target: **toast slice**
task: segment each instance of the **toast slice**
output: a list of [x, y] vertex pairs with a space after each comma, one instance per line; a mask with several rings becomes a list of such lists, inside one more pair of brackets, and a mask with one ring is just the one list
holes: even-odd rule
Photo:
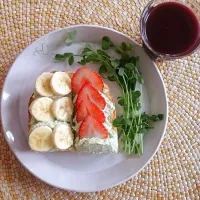
[[[118, 151], [118, 137], [117, 130], [116, 128], [112, 126], [112, 122], [116, 117], [116, 111], [114, 108], [108, 117], [107, 124], [109, 124], [109, 138], [102, 140], [104, 139], [92, 139], [94, 138], [89, 139], [83, 138], [85, 139], [79, 139], [78, 135], [78, 131], [79, 130], [75, 129], [74, 136], [74, 145], [69, 148], [69, 149], [65, 150], [61, 150], [53, 147], [50, 151], [76, 151], [94, 153], [117, 153]], [[42, 123], [41, 122], [37, 122], [32, 116], [30, 112], [28, 110], [29, 118], [28, 122], [29, 130], [29, 134], [36, 127], [42, 125]], [[102, 95], [109, 101], [114, 105], [114, 101], [110, 91], [110, 89], [107, 84], [104, 83], [104, 89]], [[28, 107], [29, 107], [34, 100], [38, 97], [38, 93], [33, 93], [29, 100]], [[74, 72], [68, 71], [63, 71], [66, 72], [72, 79]], [[69, 96], [73, 98], [73, 94], [66, 95]], [[56, 123], [61, 124], [66, 123], [64, 122], [58, 122]], [[71, 127], [74, 129], [72, 124], [74, 123], [70, 122]], [[54, 125], [50, 125], [52, 129], [53, 128], [55, 127]], [[50, 73], [54, 73], [57, 71], [54, 71]]]

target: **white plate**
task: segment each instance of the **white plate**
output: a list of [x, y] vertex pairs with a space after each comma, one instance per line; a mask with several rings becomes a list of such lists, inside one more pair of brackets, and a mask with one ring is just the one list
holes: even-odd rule
[[[165, 116], [164, 120], [156, 123], [154, 129], [148, 132], [144, 139], [144, 154], [139, 158], [135, 156], [130, 156], [122, 154], [110, 155], [103, 154], [99, 155], [63, 152], [45, 153], [36, 153], [30, 151], [27, 140], [28, 102], [34, 88], [34, 83], [37, 77], [44, 71], [62, 70], [69, 69], [74, 71], [81, 66], [74, 64], [71, 68], [66, 62], [62, 63], [55, 63], [51, 57], [53, 53], [58, 53], [70, 52], [78, 53], [82, 48], [81, 43], [88, 43], [97, 46], [103, 36], [108, 36], [112, 39], [114, 43], [121, 43], [122, 41], [135, 44], [132, 39], [112, 29], [88, 25], [80, 25], [54, 31], [42, 37], [33, 43], [20, 54], [12, 66], [6, 78], [2, 92], [1, 107], [1, 114], [5, 137], [10, 147], [20, 162], [34, 175], [43, 181], [53, 186], [68, 190], [87, 192], [103, 190], [117, 185], [131, 178], [144, 168], [151, 159], [157, 150], [160, 144], [164, 134], [167, 122], [168, 111], [166, 94], [162, 78], [156, 66], [143, 50], [140, 46], [136, 46], [135, 55], [140, 56], [140, 71], [142, 72], [145, 82], [143, 90], [144, 94], [144, 105], [143, 109], [151, 113], [163, 113]], [[76, 44], [66, 48], [65, 41], [67, 34], [73, 30], [77, 30]], [[116, 84], [109, 82], [112, 92], [115, 97], [119, 96], [119, 89]], [[89, 67], [97, 70], [99, 65], [90, 64]]]

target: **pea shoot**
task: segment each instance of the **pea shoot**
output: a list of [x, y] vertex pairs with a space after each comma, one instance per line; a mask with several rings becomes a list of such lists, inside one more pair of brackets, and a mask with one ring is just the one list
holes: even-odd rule
[[[148, 129], [153, 128], [152, 123], [153, 122], [161, 120], [165, 117], [163, 114], [154, 115], [150, 115], [141, 112], [142, 92], [142, 85], [144, 82], [143, 78], [139, 70], [139, 57], [137, 57], [130, 55], [134, 48], [133, 44], [127, 44], [123, 42], [119, 45], [115, 45], [108, 36], [104, 36], [101, 41], [101, 49], [94, 50], [92, 46], [88, 44], [84, 46], [83, 50], [80, 55], [76, 55], [72, 53], [56, 54], [55, 59], [57, 61], [61, 61], [68, 60], [69, 65], [73, 64], [75, 55], [82, 58], [78, 63], [82, 65], [92, 62], [100, 64], [99, 73], [105, 78], [111, 81], [116, 81], [119, 85], [122, 91], [122, 96], [118, 97], [118, 104], [122, 106], [124, 111], [122, 116], [117, 117], [113, 122], [113, 126], [117, 127], [122, 139], [121, 140], [124, 152], [131, 154], [135, 154], [141, 156], [143, 153], [143, 138]], [[108, 49], [112, 49], [119, 55], [119, 59], [112, 58], [108, 53]], [[68, 46], [72, 44], [72, 40], [74, 40], [74, 34], [71, 34], [69, 39], [67, 41]], [[136, 90], [136, 84], [139, 84], [140, 90]]]

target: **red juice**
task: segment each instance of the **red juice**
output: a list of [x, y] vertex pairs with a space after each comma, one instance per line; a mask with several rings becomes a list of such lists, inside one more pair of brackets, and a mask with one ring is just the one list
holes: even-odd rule
[[151, 9], [146, 23], [146, 34], [150, 47], [155, 51], [159, 53], [168, 54], [183, 54], [189, 51], [196, 45], [199, 39], [199, 35], [200, 31], [198, 19], [195, 15], [189, 8], [182, 4], [174, 2], [166, 2], [158, 5]]

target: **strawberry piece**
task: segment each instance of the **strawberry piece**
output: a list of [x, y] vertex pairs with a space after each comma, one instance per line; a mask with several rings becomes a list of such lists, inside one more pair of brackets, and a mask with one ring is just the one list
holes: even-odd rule
[[87, 99], [85, 100], [89, 99], [92, 103], [96, 104], [99, 109], [103, 110], [105, 108], [106, 104], [105, 100], [100, 94], [93, 86], [88, 83], [86, 83], [81, 89], [78, 94], [76, 102], [76, 107], [78, 108], [80, 103], [82, 102], [80, 101]]
[[77, 94], [83, 85], [87, 83], [90, 83], [93, 87], [102, 92], [104, 87], [103, 81], [101, 77], [98, 73], [94, 72], [88, 68], [84, 67], [83, 67], [79, 69], [78, 69], [73, 76], [71, 82], [72, 87], [72, 91]]
[[87, 115], [83, 121], [80, 127], [79, 132], [79, 137], [80, 139], [85, 138], [91, 138], [96, 137], [102, 139], [106, 139], [108, 136], [108, 132], [106, 128], [105, 128], [101, 122], [89, 115]]
[[98, 119], [102, 124], [105, 120], [105, 116], [103, 112], [93, 103], [88, 99], [84, 99], [84, 101], [83, 99], [78, 107], [76, 117], [77, 122], [83, 121], [84, 118], [88, 115], [92, 116], [93, 118]]

